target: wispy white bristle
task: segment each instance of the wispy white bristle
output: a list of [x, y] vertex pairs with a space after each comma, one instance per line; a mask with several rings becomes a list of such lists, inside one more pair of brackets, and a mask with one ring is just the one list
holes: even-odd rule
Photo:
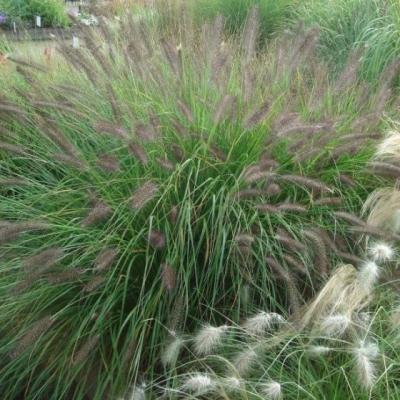
[[307, 348], [307, 353], [312, 356], [321, 356], [327, 354], [332, 351], [332, 348], [325, 346], [316, 345], [312, 345]]
[[391, 246], [384, 242], [376, 242], [371, 245], [369, 249], [369, 252], [375, 262], [383, 262], [392, 260], [394, 256], [394, 250]]
[[208, 355], [220, 345], [223, 335], [228, 331], [228, 325], [223, 325], [218, 327], [214, 327], [210, 325], [207, 325], [202, 328], [194, 338], [194, 349], [196, 354], [201, 355]]
[[359, 346], [353, 350], [356, 362], [356, 367], [357, 373], [359, 380], [360, 385], [364, 386], [365, 388], [370, 389], [374, 384], [376, 380], [376, 370], [374, 361], [379, 354], [379, 350], [375, 343], [367, 343], [364, 341], [360, 341]]
[[320, 327], [323, 333], [331, 337], [339, 337], [343, 335], [351, 324], [351, 320], [348, 315], [342, 314], [338, 314], [334, 315], [331, 315], [323, 319]]
[[162, 364], [165, 366], [174, 365], [176, 362], [180, 352], [185, 342], [185, 340], [179, 336], [175, 336], [173, 340], [167, 345], [161, 357]]
[[222, 380], [222, 383], [225, 390], [230, 392], [232, 391], [236, 391], [240, 390], [243, 384], [241, 380], [239, 378], [235, 377], [227, 377]]
[[145, 400], [145, 389], [146, 385], [143, 383], [142, 385], [138, 386], [134, 386], [131, 391], [130, 395], [128, 399], [131, 400]]
[[243, 325], [243, 329], [248, 333], [252, 335], [261, 335], [267, 330], [271, 329], [274, 324], [281, 323], [285, 322], [284, 318], [281, 315], [271, 312], [270, 313], [262, 311], [257, 314], [247, 319]]
[[275, 400], [280, 399], [282, 396], [282, 389], [281, 384], [275, 381], [271, 381], [262, 385], [261, 390], [262, 395], [266, 397], [266, 399]]
[[395, 232], [399, 232], [400, 230], [400, 209], [398, 209], [394, 211], [393, 216], [393, 228]]
[[238, 353], [234, 361], [234, 364], [236, 369], [240, 375], [242, 375], [248, 373], [252, 368], [254, 364], [257, 359], [257, 354], [253, 348], [247, 348]]
[[368, 292], [372, 290], [379, 277], [379, 268], [377, 264], [373, 261], [367, 261], [365, 262], [364, 262], [360, 269], [358, 273], [358, 277], [359, 281], [366, 291]]
[[189, 377], [188, 377], [182, 386], [182, 391], [190, 392], [197, 396], [206, 394], [215, 390], [216, 386], [216, 382], [212, 378], [205, 374], [197, 373]]

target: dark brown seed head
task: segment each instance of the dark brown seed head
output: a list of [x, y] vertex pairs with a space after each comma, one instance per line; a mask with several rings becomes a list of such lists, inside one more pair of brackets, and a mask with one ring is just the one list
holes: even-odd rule
[[131, 142], [128, 146], [129, 150], [142, 164], [146, 166], [148, 163], [148, 158], [146, 150], [138, 143], [136, 142]]
[[288, 249], [295, 252], [298, 251], [304, 251], [306, 247], [305, 245], [292, 237], [288, 233], [281, 229], [278, 229], [276, 235], [275, 234], [275, 239]]
[[6, 243], [16, 239], [23, 233], [33, 231], [48, 230], [51, 226], [45, 223], [35, 222], [23, 222], [21, 223], [10, 223], [4, 226], [0, 227], [0, 244]]
[[97, 165], [104, 170], [108, 172], [114, 172], [119, 171], [120, 167], [119, 162], [117, 157], [111, 155], [105, 154], [103, 155], [102, 155], [98, 158]]
[[176, 287], [176, 275], [174, 270], [171, 265], [164, 263], [162, 264], [161, 265], [161, 276], [163, 285], [166, 290], [170, 292]]
[[12, 354], [13, 358], [17, 357], [25, 351], [29, 347], [37, 341], [51, 326], [54, 322], [51, 316], [46, 316], [32, 325], [25, 335], [19, 340], [15, 349]]
[[215, 113], [214, 114], [213, 121], [216, 125], [217, 124], [226, 119], [231, 113], [233, 107], [236, 101], [236, 97], [231, 95], [225, 95], [216, 107]]
[[75, 281], [79, 280], [81, 276], [84, 272], [82, 270], [78, 269], [74, 269], [67, 271], [57, 272], [46, 274], [45, 279], [51, 284], [61, 284], [67, 282]]
[[157, 163], [163, 168], [169, 171], [173, 171], [175, 167], [173, 163], [165, 157], [166, 158], [157, 157], [159, 158], [156, 158]]
[[278, 204], [277, 208], [279, 212], [289, 212], [302, 213], [307, 212], [307, 208], [305, 206], [295, 203], [282, 203]]
[[185, 156], [183, 151], [181, 147], [176, 144], [174, 144], [171, 146], [175, 159], [179, 162], [183, 162]]
[[193, 113], [192, 112], [187, 104], [180, 100], [177, 100], [177, 104], [181, 112], [185, 117], [188, 122], [193, 123], [194, 121]]
[[85, 286], [84, 284], [83, 290], [86, 292], [91, 292], [98, 288], [100, 286], [105, 282], [106, 278], [102, 276], [94, 276]]
[[284, 254], [283, 257], [288, 266], [292, 267], [295, 271], [300, 273], [304, 275], [307, 275], [308, 272], [306, 267], [304, 264], [304, 263], [292, 256], [287, 254]]
[[96, 335], [87, 340], [73, 357], [72, 362], [73, 365], [77, 365], [83, 363], [89, 356], [94, 350], [97, 346], [100, 339], [100, 335]]
[[125, 140], [129, 139], [129, 136], [126, 131], [122, 126], [111, 123], [107, 121], [100, 121], [96, 123], [95, 123], [94, 127], [95, 131], [101, 134], [110, 134], [118, 137]]
[[136, 133], [138, 138], [143, 141], [152, 141], [156, 140], [158, 136], [154, 129], [152, 125], [146, 125], [142, 123], [137, 123], [135, 127]]
[[366, 224], [365, 221], [364, 221], [353, 214], [347, 212], [341, 211], [337, 211], [332, 214], [336, 215], [334, 216], [345, 221], [353, 225], [359, 226], [363, 226]]
[[310, 189], [315, 190], [322, 192], [332, 192], [332, 189], [322, 182], [321, 182], [317, 180], [297, 175], [283, 175], [279, 178], [285, 181], [300, 185]]
[[135, 191], [130, 200], [132, 208], [136, 210], [140, 210], [156, 196], [159, 190], [159, 186], [155, 183], [151, 181], [147, 181], [140, 187]]
[[313, 204], [317, 206], [338, 206], [342, 205], [343, 199], [339, 197], [325, 197], [315, 200]]
[[274, 183], [270, 184], [269, 184], [265, 190], [265, 194], [268, 196], [275, 196], [280, 194], [281, 193], [281, 189], [279, 185]]
[[160, 250], [164, 248], [166, 243], [166, 239], [165, 235], [161, 232], [157, 230], [152, 230], [149, 234], [149, 236], [148, 240], [150, 245], [155, 249]]
[[47, 270], [55, 265], [63, 255], [63, 249], [59, 247], [53, 247], [40, 252], [39, 253], [24, 260], [22, 265], [26, 273], [41, 273]]
[[73, 167], [80, 170], [84, 170], [88, 167], [87, 166], [83, 161], [77, 158], [77, 157], [62, 153], [53, 153], [52, 155], [54, 159], [60, 162]]
[[313, 251], [315, 256], [315, 262], [317, 270], [319, 271], [322, 277], [326, 278], [329, 273], [329, 263], [326, 248], [323, 239], [319, 236], [314, 231], [310, 230], [303, 230], [303, 234], [312, 244]]
[[338, 177], [339, 181], [343, 184], [351, 187], [355, 187], [356, 185], [355, 181], [349, 176], [344, 174], [339, 174]]
[[259, 204], [254, 207], [260, 212], [263, 213], [279, 213], [280, 211], [278, 207], [274, 205], [270, 204]]
[[177, 206], [173, 206], [170, 211], [169, 216], [170, 220], [172, 224], [176, 224], [179, 214], [179, 210]]
[[267, 116], [269, 112], [270, 108], [270, 103], [269, 101], [265, 101], [262, 105], [245, 119], [244, 124], [244, 128], [246, 129], [250, 129], [262, 122]]
[[400, 178], [400, 167], [394, 164], [393, 164], [387, 162], [383, 162], [373, 161], [375, 162], [370, 162], [369, 165], [374, 173], [379, 174], [385, 176], [390, 176], [396, 178]]
[[99, 200], [89, 212], [88, 214], [82, 222], [81, 225], [83, 227], [87, 227], [95, 224], [98, 223], [107, 219], [112, 215], [113, 211], [105, 202]]
[[118, 254], [118, 250], [115, 248], [106, 248], [100, 252], [96, 258], [95, 263], [95, 270], [98, 271], [102, 271], [110, 267], [116, 258]]
[[0, 150], [2, 150], [10, 152], [15, 154], [24, 156], [29, 154], [28, 150], [24, 147], [19, 145], [15, 145], [8, 143], [4, 142], [0, 142]]
[[255, 238], [252, 234], [244, 233], [240, 233], [236, 235], [234, 239], [237, 244], [240, 245], [250, 246], [255, 242]]

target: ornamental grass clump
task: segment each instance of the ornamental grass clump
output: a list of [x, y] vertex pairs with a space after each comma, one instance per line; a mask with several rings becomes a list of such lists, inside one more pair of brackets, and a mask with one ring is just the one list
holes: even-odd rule
[[[316, 313], [326, 311], [323, 317], [346, 314], [351, 306], [357, 311], [371, 293], [376, 280], [370, 281], [368, 294], [353, 294], [361, 285], [352, 284], [364, 259], [365, 233], [386, 243], [399, 237], [396, 231], [376, 222], [380, 214], [370, 220], [359, 216], [365, 198], [388, 179], [371, 170], [374, 143], [381, 137], [383, 111], [391, 111], [392, 93], [388, 83], [372, 92], [353, 79], [344, 85], [327, 79], [324, 67], [313, 55], [319, 30], [306, 31], [271, 42], [267, 53], [256, 54], [258, 34], [256, 11], [252, 11], [244, 28], [246, 41], [224, 36], [224, 20], [220, 17], [197, 32], [183, 25], [180, 37], [161, 37], [154, 27], [128, 17], [115, 27], [101, 20], [98, 30], [80, 28], [81, 48], [74, 49], [60, 39], [59, 52], [64, 58], [57, 72], [16, 59], [18, 78], [0, 99], [1, 177], [0, 196], [0, 239], [1, 243], [0, 310], [0, 391], [4, 399], [99, 399], [147, 395], [149, 381], [157, 398], [183, 393], [212, 395], [243, 387], [241, 375], [258, 366], [259, 340], [249, 343], [231, 360], [225, 379], [215, 380], [213, 373], [194, 371], [180, 357], [210, 357], [227, 342], [242, 343], [237, 333], [253, 338], [284, 331], [273, 340], [278, 345], [296, 339], [302, 330], [316, 331]], [[279, 399], [286, 385], [272, 376], [259, 384], [259, 392]], [[187, 377], [176, 388], [168, 379], [177, 372]], [[192, 348], [186, 336], [204, 324]], [[354, 267], [335, 268], [342, 262], [354, 262]], [[329, 300], [319, 300], [318, 293], [332, 294]], [[231, 327], [248, 317], [252, 318], [237, 329]], [[353, 350], [362, 362], [366, 352]], [[329, 334], [339, 331], [329, 324]], [[339, 293], [341, 302], [333, 304]]]

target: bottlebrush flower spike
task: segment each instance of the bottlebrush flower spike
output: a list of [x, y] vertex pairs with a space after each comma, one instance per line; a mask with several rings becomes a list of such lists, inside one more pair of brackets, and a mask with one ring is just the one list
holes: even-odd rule
[[206, 355], [211, 353], [215, 348], [219, 346], [224, 335], [228, 329], [228, 325], [223, 325], [218, 327], [214, 327], [210, 325], [206, 325], [197, 334], [194, 339], [194, 349], [197, 355]]

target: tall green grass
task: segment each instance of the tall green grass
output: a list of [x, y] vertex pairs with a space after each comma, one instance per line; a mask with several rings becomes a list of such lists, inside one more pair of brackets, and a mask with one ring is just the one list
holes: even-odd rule
[[[258, 309], [278, 312], [288, 319], [296, 319], [305, 304], [319, 292], [340, 262], [357, 262], [364, 253], [364, 244], [352, 223], [335, 212], [339, 210], [359, 215], [364, 201], [373, 190], [387, 182], [384, 169], [369, 164], [386, 123], [381, 118], [392, 113], [392, 82], [394, 63], [373, 90], [359, 83], [352, 64], [333, 82], [314, 54], [319, 32], [312, 30], [271, 43], [266, 54], [254, 51], [260, 34], [254, 10], [240, 38], [225, 38], [221, 17], [208, 24], [196, 39], [186, 25], [180, 37], [166, 39], [153, 25], [127, 18], [116, 30], [105, 24], [97, 31], [80, 29], [81, 48], [75, 50], [61, 40], [59, 50], [66, 60], [56, 70], [15, 59], [15, 76], [6, 76], [7, 88], [1, 101], [0, 220], [1, 267], [0, 272], [0, 392], [3, 399], [102, 399], [125, 395], [130, 385], [151, 382], [154, 390], [148, 397], [170, 396], [165, 384], [190, 371], [190, 365], [180, 364], [178, 374], [161, 362], [162, 351], [172, 332], [193, 333], [201, 323], [237, 324]], [[316, 398], [324, 371], [306, 362], [302, 381], [290, 387], [292, 399], [301, 397], [304, 378], [313, 388], [305, 388]], [[339, 363], [329, 386], [341, 394], [352, 395]], [[297, 382], [299, 357], [284, 374]], [[397, 379], [386, 373], [385, 378], [394, 387]], [[295, 269], [286, 256], [290, 256], [299, 267]], [[374, 234], [387, 235], [385, 228]]]

